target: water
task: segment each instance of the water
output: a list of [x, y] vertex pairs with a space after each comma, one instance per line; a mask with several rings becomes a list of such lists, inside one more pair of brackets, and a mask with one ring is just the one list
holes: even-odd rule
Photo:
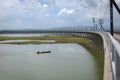
[[[97, 71], [97, 69], [94, 58], [93, 57], [88, 51], [81, 46], [77, 44], [70, 43], [68, 44], [50, 44], [32, 45], [33, 44], [25, 45], [16, 45], [4, 44], [0, 44], [0, 80], [99, 80], [99, 74]], [[45, 54], [37, 54], [35, 53], [39, 50], [40, 51], [51, 51], [51, 53]]]

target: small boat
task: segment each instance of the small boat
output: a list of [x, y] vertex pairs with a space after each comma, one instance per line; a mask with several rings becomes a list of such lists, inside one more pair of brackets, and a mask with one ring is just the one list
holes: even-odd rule
[[41, 52], [39, 51], [35, 53], [40, 54], [51, 53], [51, 51], [43, 51]]

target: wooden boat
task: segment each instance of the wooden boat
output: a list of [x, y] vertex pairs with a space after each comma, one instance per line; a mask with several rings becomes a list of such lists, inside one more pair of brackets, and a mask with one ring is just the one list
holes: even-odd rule
[[41, 52], [39, 51], [35, 53], [40, 54], [51, 53], [51, 51], [43, 51]]

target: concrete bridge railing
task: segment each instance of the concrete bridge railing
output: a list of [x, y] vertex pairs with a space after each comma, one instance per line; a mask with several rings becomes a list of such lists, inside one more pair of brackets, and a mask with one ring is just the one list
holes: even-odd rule
[[111, 66], [112, 76], [112, 80], [120, 80], [120, 43], [113, 38], [109, 33], [106, 33], [106, 38], [107, 42], [109, 49], [108, 47], [109, 51], [110, 58]]

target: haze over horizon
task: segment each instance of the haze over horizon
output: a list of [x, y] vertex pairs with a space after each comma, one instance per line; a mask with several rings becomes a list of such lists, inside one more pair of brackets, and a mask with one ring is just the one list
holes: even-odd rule
[[[92, 17], [96, 18], [96, 23], [98, 23], [97, 19], [98, 20], [100, 18], [104, 19], [104, 27], [109, 27], [109, 0], [0, 0], [0, 30], [9, 29], [43, 29], [58, 28], [66, 26], [79, 26], [77, 25], [86, 26], [92, 26]], [[114, 15], [115, 25], [118, 27], [116, 28], [120, 27], [120, 17], [116, 10], [114, 8]], [[120, 7], [120, 0], [115, 0], [119, 7]]]

